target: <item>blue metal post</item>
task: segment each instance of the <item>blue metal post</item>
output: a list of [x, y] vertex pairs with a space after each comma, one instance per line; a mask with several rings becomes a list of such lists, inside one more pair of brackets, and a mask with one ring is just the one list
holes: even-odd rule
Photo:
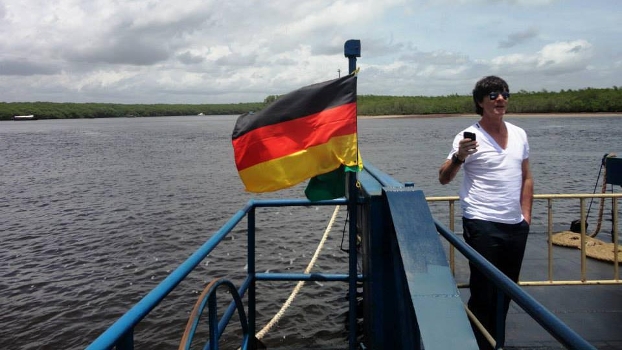
[[[356, 294], [357, 268], [357, 204], [358, 194], [356, 186], [357, 180], [356, 172], [347, 172], [347, 181], [348, 211], [350, 219], [349, 226], [349, 349], [354, 350], [357, 348], [356, 340], [357, 320], [356, 314], [357, 306]], [[349, 71], [351, 75], [356, 69], [356, 58], [360, 56], [360, 40], [347, 40], [344, 46], [344, 55], [349, 59]]]
[[247, 273], [251, 278], [248, 294], [248, 319], [249, 349], [255, 350], [257, 347], [255, 333], [256, 323], [256, 293], [255, 260], [255, 218], [256, 208], [253, 206], [248, 213], [247, 217], [248, 225], [248, 241], [247, 245], [248, 255], [248, 262], [247, 260], [248, 269]]
[[219, 350], [218, 331], [217, 306], [216, 297], [216, 291], [214, 290], [213, 294], [209, 295], [208, 303], [209, 311], [208, 309], [209, 325], [209, 332], [210, 340], [209, 345], [210, 343], [209, 350]]
[[118, 350], [133, 350], [134, 348], [134, 328], [132, 328], [127, 331], [119, 341], [116, 346]]

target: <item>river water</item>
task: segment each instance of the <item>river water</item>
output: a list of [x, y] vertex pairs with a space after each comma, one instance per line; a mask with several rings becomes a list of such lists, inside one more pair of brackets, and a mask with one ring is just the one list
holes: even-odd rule
[[[201, 245], [251, 198], [303, 198], [304, 184], [278, 192], [259, 195], [245, 193], [234, 164], [230, 137], [237, 116], [191, 116], [177, 117], [73, 120], [47, 120], [0, 123], [0, 306], [0, 342], [8, 349], [83, 349]], [[604, 153], [621, 151], [622, 116], [579, 116], [554, 118], [509, 116], [505, 119], [524, 128], [529, 136], [536, 193], [593, 193]], [[413, 182], [429, 196], [456, 196], [460, 180], [442, 187], [437, 180], [438, 168], [449, 151], [454, 134], [477, 120], [474, 116], [431, 119], [360, 119], [359, 140], [363, 159], [403, 182]], [[238, 284], [246, 274], [244, 222], [136, 329], [136, 349], [176, 349], [193, 304], [203, 288], [214, 278], [226, 277]], [[277, 325], [261, 340], [270, 348], [346, 348], [347, 285], [338, 282], [308, 283]], [[302, 272], [310, 261], [334, 208], [310, 206], [301, 208], [260, 209], [257, 215], [258, 271], [281, 271]], [[342, 209], [313, 271], [347, 272], [347, 254], [340, 249], [346, 214]], [[258, 287], [258, 330], [276, 313], [295, 285], [288, 282], [259, 282]], [[577, 204], [557, 207], [556, 225], [563, 229], [578, 216]], [[221, 343], [222, 349], [237, 348], [239, 328], [232, 324]], [[547, 225], [544, 204], [535, 203], [533, 227]], [[432, 210], [439, 219], [447, 216], [439, 207]], [[595, 218], [595, 205], [589, 221]]]

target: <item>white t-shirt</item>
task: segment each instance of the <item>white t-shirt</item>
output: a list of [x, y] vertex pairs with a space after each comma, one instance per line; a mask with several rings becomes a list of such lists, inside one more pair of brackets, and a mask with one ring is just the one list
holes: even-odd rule
[[508, 132], [508, 139], [506, 149], [502, 149], [490, 135], [477, 123], [460, 132], [453, 141], [453, 148], [448, 156], [449, 160], [458, 149], [459, 142], [463, 137], [463, 131], [469, 131], [475, 133], [478, 144], [477, 152], [467, 157], [462, 169], [464, 175], [459, 194], [464, 217], [471, 219], [477, 219], [510, 224], [520, 223], [523, 219], [520, 201], [522, 182], [522, 162], [529, 157], [529, 146], [526, 133], [523, 129], [505, 121]]

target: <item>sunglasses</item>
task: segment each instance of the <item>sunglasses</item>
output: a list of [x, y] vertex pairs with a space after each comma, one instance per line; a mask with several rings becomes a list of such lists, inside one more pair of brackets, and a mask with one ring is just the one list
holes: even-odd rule
[[489, 93], [489, 96], [490, 100], [496, 100], [500, 94], [502, 96], [504, 100], [508, 100], [510, 96], [510, 93], [506, 91], [500, 93], [498, 92], [493, 92]]

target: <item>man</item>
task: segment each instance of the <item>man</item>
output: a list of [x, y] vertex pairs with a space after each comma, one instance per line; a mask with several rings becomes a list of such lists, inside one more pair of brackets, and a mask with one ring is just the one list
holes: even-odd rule
[[[461, 132], [454, 139], [452, 149], [439, 171], [439, 181], [444, 185], [453, 180], [462, 167], [464, 175], [459, 194], [463, 213], [463, 229], [465, 241], [512, 280], [517, 283], [519, 275], [530, 225], [533, 196], [533, 181], [529, 165], [529, 146], [525, 130], [503, 120], [509, 101], [509, 86], [503, 79], [495, 76], [488, 76], [477, 82], [473, 91], [473, 97], [476, 111], [481, 117], [479, 121]], [[474, 265], [470, 264], [470, 296], [468, 307], [494, 338], [505, 332], [505, 321], [510, 301], [507, 297], [503, 306], [502, 319], [503, 329], [496, 331], [496, 289]], [[493, 349], [478, 330], [474, 330], [481, 349]]]

